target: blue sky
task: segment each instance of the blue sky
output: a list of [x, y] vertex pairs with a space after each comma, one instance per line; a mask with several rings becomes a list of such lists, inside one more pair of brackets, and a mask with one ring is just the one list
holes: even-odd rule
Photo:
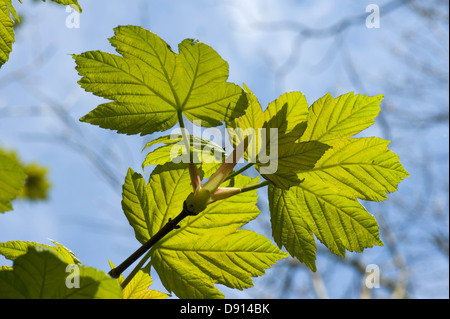
[[[107, 39], [112, 36], [114, 27], [127, 24], [140, 25], [156, 33], [175, 49], [184, 38], [197, 38], [213, 47], [230, 65], [230, 81], [248, 85], [258, 97], [263, 107], [283, 93], [289, 91], [303, 91], [309, 104], [330, 91], [334, 96], [351, 91], [370, 95], [385, 94], [387, 102], [383, 104], [390, 129], [387, 134], [382, 120], [363, 133], [391, 139], [390, 148], [399, 155], [411, 177], [400, 184], [399, 191], [390, 195], [388, 202], [367, 204], [369, 211], [377, 216], [384, 209], [402, 209], [415, 198], [430, 199], [426, 214], [420, 215], [423, 223], [410, 226], [418, 235], [415, 247], [401, 246], [406, 255], [415, 249], [426, 257], [418, 259], [416, 267], [424, 273], [422, 284], [419, 277], [415, 278], [417, 297], [448, 297], [448, 258], [438, 256], [422, 240], [429, 237], [431, 228], [448, 234], [448, 181], [442, 173], [448, 174], [448, 121], [423, 131], [414, 131], [404, 124], [402, 108], [417, 111], [418, 117], [436, 113], [440, 105], [448, 103], [448, 86], [438, 89], [421, 77], [413, 78], [396, 54], [419, 49], [422, 38], [434, 42], [448, 57], [448, 43], [439, 42], [441, 33], [448, 35], [447, 26], [434, 26], [434, 37], [424, 34], [429, 26], [403, 9], [385, 16], [381, 13], [381, 28], [368, 30], [362, 21], [337, 37], [309, 38], [295, 41], [297, 35], [291, 30], [264, 29], [260, 22], [275, 21], [291, 21], [318, 29], [327, 27], [346, 17], [364, 14], [367, 3], [376, 3], [381, 6], [387, 1], [306, 1], [300, 5], [295, 1], [206, 1], [156, 1], [78, 0], [84, 11], [80, 17], [80, 28], [67, 29], [65, 22], [68, 15], [64, 6], [48, 3], [14, 3], [18, 13], [23, 15], [23, 25], [16, 30], [16, 40], [9, 60], [0, 70], [0, 146], [16, 150], [24, 162], [38, 162], [50, 168], [51, 191], [49, 201], [41, 203], [14, 202], [15, 211], [0, 215], [0, 241], [25, 240], [47, 243], [48, 237], [68, 246], [85, 264], [107, 270], [109, 258], [117, 265], [139, 246], [121, 210], [121, 184], [128, 168], [138, 171], [145, 156], [140, 150], [153, 136], [125, 136], [80, 122], [80, 118], [104, 100], [80, 89], [74, 62], [69, 54], [95, 50], [114, 52]], [[224, 289], [230, 297], [245, 297], [258, 292], [258, 284], [277, 276], [275, 266], [267, 275], [254, 280], [256, 287], [242, 293]], [[343, 275], [330, 277], [330, 296], [342, 296], [340, 277], [351, 278], [351, 273], [342, 267]], [[419, 100], [409, 95], [396, 96], [395, 84], [405, 91], [416, 82], [424, 87]], [[432, 164], [428, 168], [433, 179], [433, 197], [422, 187], [429, 179], [424, 176], [423, 163], [430, 158]], [[367, 263], [377, 262], [386, 252], [380, 246], [364, 252]], [[435, 271], [444, 278], [444, 283], [433, 290], [426, 283]], [[101, 167], [111, 174], [114, 181], [109, 180], [90, 159], [101, 154], [105, 165]], [[363, 81], [354, 83], [347, 72], [349, 63], [362, 73]], [[398, 213], [387, 217], [401, 230], [407, 215]], [[433, 218], [430, 206], [441, 205], [443, 218]], [[327, 270], [331, 259], [318, 257], [318, 264]], [[404, 36], [410, 29], [415, 30], [416, 42]], [[300, 285], [308, 280], [303, 272], [294, 281]], [[431, 55], [430, 64], [440, 56]], [[262, 200], [261, 207], [267, 207], [266, 201]], [[431, 105], [423, 104], [427, 97]], [[261, 226], [256, 223], [251, 226], [257, 229]], [[281, 67], [289, 60], [286, 68]]]

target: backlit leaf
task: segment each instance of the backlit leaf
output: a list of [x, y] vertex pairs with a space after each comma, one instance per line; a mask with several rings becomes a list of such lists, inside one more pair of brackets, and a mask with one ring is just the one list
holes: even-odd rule
[[190, 142], [190, 153], [186, 151], [186, 147], [181, 135], [181, 134], [173, 138], [170, 136], [163, 136], [147, 143], [144, 149], [158, 143], [163, 143], [166, 144], [148, 153], [142, 165], [143, 168], [149, 165], [161, 165], [171, 161], [175, 163], [190, 163], [190, 158], [189, 154], [193, 154], [193, 163], [222, 163], [225, 158], [225, 151], [222, 147], [215, 143], [206, 139], [192, 135], [189, 136]]
[[252, 92], [245, 86], [249, 106], [245, 115], [232, 121], [227, 122], [228, 131], [235, 133], [230, 135], [231, 142], [237, 145], [247, 136], [252, 134], [253, 138], [246, 152], [245, 158], [252, 163], [256, 163], [255, 167], [263, 176], [280, 188], [287, 189], [292, 186], [298, 185], [301, 181], [296, 174], [302, 170], [313, 168], [318, 159], [322, 156], [329, 146], [321, 142], [309, 140], [298, 142], [305, 129], [308, 113], [308, 106], [304, 95], [300, 92], [290, 92], [284, 94], [269, 104], [264, 113], [260, 104]]
[[375, 123], [374, 119], [378, 114], [380, 110], [379, 106], [383, 96], [381, 95], [371, 97], [363, 95], [355, 95], [352, 93], [348, 93], [335, 98], [328, 94], [314, 102], [310, 108], [307, 123], [307, 127], [301, 138], [302, 141], [316, 140], [328, 144], [339, 139], [352, 136], [360, 132]]
[[[170, 296], [169, 295], [149, 288], [152, 285], [153, 281], [151, 277], [147, 268], [145, 269], [140, 269], [123, 290], [123, 299], [164, 299]], [[122, 274], [117, 280], [120, 285], [125, 280]], [[110, 262], [110, 265], [112, 269], [116, 267]]]
[[18, 196], [25, 183], [26, 175], [23, 170], [18, 163], [11, 159], [7, 156], [0, 153], [0, 212], [3, 212], [12, 210], [12, 205], [10, 201]]
[[292, 256], [296, 257], [300, 261], [305, 263], [311, 270], [316, 271], [315, 258], [316, 260], [316, 247], [314, 235], [303, 218], [297, 202], [297, 195], [294, 187], [288, 191], [270, 185], [268, 189], [269, 209], [270, 207], [272, 232], [273, 238], [280, 248], [284, 246]]
[[332, 144], [332, 148], [326, 152], [313, 169], [299, 173], [300, 178], [308, 178], [312, 180], [320, 180], [331, 184], [340, 189], [341, 193], [349, 197], [355, 197], [366, 200], [379, 201], [387, 198], [386, 193], [390, 193], [397, 190], [397, 186], [408, 174], [399, 161], [398, 156], [388, 149], [389, 141], [373, 137], [368, 138], [349, 138], [340, 140]]
[[297, 175], [304, 182], [287, 190], [271, 186], [268, 191], [273, 235], [276, 242], [280, 247], [284, 246], [292, 256], [296, 257], [315, 271], [315, 244], [313, 234], [336, 255], [344, 256], [346, 250], [361, 252], [366, 248], [383, 244], [379, 236], [378, 224], [373, 216], [369, 214], [357, 199], [379, 201], [386, 198], [386, 194], [397, 190], [397, 186], [408, 174], [398, 160], [398, 156], [388, 149], [389, 141], [374, 137], [366, 138], [354, 138], [350, 137], [371, 125], [379, 110], [379, 106], [382, 96], [370, 97], [348, 93], [334, 100], [329, 94], [315, 102], [310, 108], [306, 128], [299, 141], [307, 141], [312, 139], [327, 143], [331, 146], [315, 164], [312, 168], [300, 171]]
[[14, 29], [13, 31], [14, 22], [11, 17], [11, 14], [14, 14], [16, 21], [18, 18], [15, 12], [10, 0], [0, 0], [0, 67], [9, 59], [9, 55], [12, 49], [12, 45], [15, 40], [14, 37]]
[[174, 53], [168, 44], [152, 32], [136, 26], [120, 26], [114, 29], [115, 35], [109, 40], [121, 56], [99, 51], [91, 51], [78, 55], [73, 55], [77, 65], [76, 68], [82, 77], [79, 83], [86, 91], [113, 101], [99, 106], [79, 120], [106, 128], [116, 130], [120, 133], [145, 135], [158, 131], [164, 131], [175, 125], [182, 114], [192, 121], [201, 119], [201, 125], [206, 127], [217, 126], [222, 122], [244, 114], [247, 103], [245, 95], [239, 86], [225, 81], [228, 77], [228, 64], [210, 47], [200, 42], [189, 39], [182, 41], [179, 45], [179, 54]]
[[69, 264], [81, 264], [80, 260], [68, 249], [62, 245], [54, 241], [51, 241], [57, 246], [53, 246], [27, 241], [9, 241], [7, 242], [0, 243], [0, 255], [2, 255], [7, 259], [14, 261], [19, 257], [27, 253], [29, 248], [35, 246], [43, 247], [51, 250], [58, 254], [59, 257], [65, 262]]
[[100, 298], [105, 299], [118, 298], [122, 298], [122, 290], [115, 280], [110, 277], [105, 273], [96, 269], [82, 265], [78, 265], [79, 273], [79, 288], [73, 287], [69, 288], [66, 282], [67, 277], [69, 274], [66, 269], [67, 265], [58, 255], [54, 250], [41, 246], [30, 246], [27, 252], [21, 255], [15, 259], [12, 269], [0, 269], [0, 298], [27, 299], [65, 299]]
[[[217, 282], [231, 288], [244, 289], [253, 285], [251, 277], [259, 276], [276, 261], [286, 256], [266, 238], [251, 231], [237, 229], [260, 214], [256, 206], [257, 196], [255, 191], [250, 191], [243, 194], [239, 194], [211, 204], [197, 216], [189, 216], [179, 223], [180, 228], [171, 232], [151, 248], [151, 264], [155, 269], [167, 290], [172, 291], [180, 298], [223, 298], [223, 294], [214, 286]], [[126, 213], [132, 226], [135, 230], [136, 236], [142, 243], [146, 241], [168, 222], [169, 218], [173, 218], [181, 212], [183, 202], [192, 190], [189, 173], [188, 165], [168, 163], [155, 168], [147, 185], [149, 209], [145, 212], [138, 208], [143, 205], [135, 205], [136, 211]], [[241, 176], [237, 176], [222, 185], [238, 187], [256, 183], [257, 179]], [[131, 176], [137, 173], [129, 171], [126, 183], [130, 183]]]

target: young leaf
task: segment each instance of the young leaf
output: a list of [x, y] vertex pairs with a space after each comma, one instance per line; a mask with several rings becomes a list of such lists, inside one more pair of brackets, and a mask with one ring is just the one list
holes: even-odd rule
[[137, 240], [143, 243], [149, 239], [147, 231], [151, 224], [150, 218], [153, 217], [147, 213], [149, 209], [148, 204], [149, 200], [146, 189], [146, 183], [142, 175], [136, 173], [129, 167], [125, 180], [125, 182], [122, 187], [122, 209], [130, 224], [134, 229]]
[[[151, 277], [147, 268], [143, 269], [140, 269], [123, 290], [123, 299], [164, 299], [170, 296], [169, 295], [155, 290], [149, 289], [153, 282]], [[117, 280], [120, 285], [124, 280], [122, 274]], [[110, 261], [111, 268], [114, 268], [114, 266]]]
[[186, 39], [179, 44], [179, 54], [174, 53], [168, 44], [152, 32], [136, 26], [120, 26], [114, 29], [115, 35], [109, 40], [121, 56], [98, 51], [91, 51], [78, 55], [73, 55], [77, 65], [76, 68], [82, 77], [79, 83], [85, 90], [114, 101], [99, 106], [79, 120], [105, 128], [116, 130], [120, 133], [145, 135], [158, 131], [164, 131], [175, 125], [182, 113], [190, 120], [201, 120], [202, 126], [218, 126], [223, 121], [232, 119], [243, 114], [247, 105], [245, 94], [239, 86], [225, 81], [228, 77], [228, 65], [211, 47], [197, 41]]
[[133, 278], [129, 284], [125, 287], [123, 292], [124, 294], [124, 299], [166, 299], [169, 295], [152, 289], [148, 289], [153, 283], [152, 279], [148, 273], [141, 269], [137, 273]]
[[379, 106], [383, 96], [381, 95], [371, 97], [363, 95], [355, 95], [351, 92], [334, 99], [329, 93], [315, 102], [310, 108], [307, 123], [307, 127], [301, 138], [302, 141], [316, 140], [328, 144], [345, 137], [350, 137], [360, 132], [375, 123], [374, 119], [378, 114], [380, 110]]
[[[256, 167], [265, 179], [269, 180], [279, 188], [288, 189], [299, 184], [302, 180], [299, 176], [299, 172], [313, 168], [317, 160], [320, 159], [325, 152], [329, 147], [328, 145], [315, 141], [311, 141], [307, 142], [303, 142], [287, 144], [282, 145], [282, 147], [278, 146], [278, 154], [271, 154], [268, 158], [268, 164], [263, 164], [259, 163]], [[276, 169], [274, 173], [265, 174], [263, 169], [271, 165], [275, 165]]]
[[387, 198], [386, 193], [390, 193], [397, 190], [397, 186], [408, 174], [400, 163], [397, 155], [388, 149], [389, 141], [373, 137], [368, 138], [346, 138], [333, 143], [332, 146], [316, 164], [316, 166], [312, 169], [299, 173], [299, 177], [303, 179], [320, 180], [332, 184], [339, 189], [341, 193], [351, 198], [356, 197], [364, 200], [379, 201]]
[[66, 270], [68, 264], [63, 261], [54, 250], [40, 246], [30, 246], [27, 252], [14, 260], [13, 269], [0, 269], [0, 298], [51, 299], [57, 299], [100, 298], [122, 298], [122, 290], [115, 280], [111, 278], [105, 273], [90, 267], [81, 265], [77, 266], [79, 270], [79, 288], [69, 288], [66, 284], [66, 279], [69, 274]]
[[[244, 87], [247, 93], [249, 104], [246, 114], [238, 119], [227, 122], [227, 127], [234, 129], [235, 134], [230, 134], [231, 142], [236, 145], [242, 141], [246, 135], [253, 131], [252, 143], [256, 142], [257, 146], [248, 148], [245, 158], [250, 162], [256, 162], [255, 168], [267, 179], [278, 187], [286, 189], [292, 186], [298, 185], [301, 181], [296, 174], [302, 170], [313, 168], [317, 161], [330, 146], [320, 142], [310, 140], [301, 142], [297, 142], [304, 132], [308, 114], [308, 105], [304, 96], [301, 92], [292, 92], [284, 94], [268, 105], [267, 109], [263, 112], [260, 104], [252, 92], [245, 85]], [[273, 129], [278, 134], [273, 136]], [[271, 143], [276, 143], [271, 149]], [[265, 137], [261, 131], [265, 131]]]
[[14, 199], [19, 194], [25, 183], [26, 175], [21, 167], [15, 161], [4, 155], [0, 153], [0, 211], [1, 213], [12, 210], [12, 205], [10, 201]]
[[52, 246], [41, 244], [36, 242], [22, 241], [10, 241], [6, 242], [0, 243], [0, 255], [2, 255], [7, 259], [14, 261], [19, 257], [27, 253], [29, 248], [35, 246], [43, 247], [51, 250], [58, 254], [58, 255], [65, 263], [70, 264], [81, 264], [81, 262], [74, 254], [74, 253], [62, 245], [54, 241], [51, 241], [57, 246]]
[[[251, 231], [237, 229], [256, 217], [260, 213], [255, 205], [257, 200], [256, 191], [250, 191], [244, 194], [239, 194], [208, 205], [206, 209], [198, 215], [185, 218], [180, 224], [180, 228], [168, 234], [151, 248], [151, 264], [155, 269], [167, 290], [172, 291], [180, 298], [220, 298], [224, 296], [213, 284], [220, 283], [232, 288], [242, 289], [252, 286], [251, 277], [263, 275], [264, 270], [286, 255], [273, 246], [268, 239]], [[126, 212], [127, 217], [141, 243], [145, 242], [165, 225], [170, 218], [174, 218], [181, 211], [184, 201], [192, 190], [188, 165], [168, 163], [154, 169], [146, 188], [148, 196], [149, 210], [146, 212], [141, 209], [142, 205], [135, 205], [135, 210]], [[243, 176], [237, 176], [223, 185], [239, 187], [255, 183], [256, 179]], [[130, 184], [133, 175], [142, 182], [140, 175], [130, 171], [125, 184]], [[136, 199], [140, 191], [135, 191]]]
[[264, 113], [264, 117], [265, 123], [263, 127], [268, 129], [273, 128], [277, 128], [279, 132], [279, 138], [278, 143], [282, 145], [291, 143], [297, 141], [302, 136], [305, 129], [308, 116], [308, 104], [303, 93], [299, 92], [289, 92], [282, 95], [277, 99], [269, 103]]
[[9, 59], [9, 55], [12, 50], [12, 45], [15, 40], [14, 37], [14, 32], [13, 30], [14, 22], [11, 17], [11, 14], [13, 14], [17, 22], [18, 21], [18, 17], [11, 3], [11, 0], [0, 0], [0, 67]]
[[373, 216], [369, 214], [356, 198], [379, 201], [386, 198], [386, 194], [395, 191], [399, 182], [408, 175], [399, 161], [397, 156], [387, 148], [389, 142], [378, 138], [349, 138], [373, 123], [373, 118], [379, 113], [379, 106], [382, 96], [368, 97], [350, 93], [334, 99], [328, 94], [310, 106], [306, 129], [299, 141], [306, 141], [312, 139], [328, 143], [331, 147], [315, 164], [313, 168], [301, 171], [297, 175], [304, 182], [288, 190], [272, 187], [268, 190], [273, 235], [277, 244], [286, 248], [291, 254], [307, 264], [311, 269], [315, 271], [315, 246], [313, 234], [334, 253], [344, 257], [345, 250], [361, 252], [365, 248], [383, 244], [379, 237], [378, 226]]
[[[246, 230], [233, 231], [229, 229], [223, 228], [208, 231], [204, 231], [202, 235], [182, 234], [182, 230], [177, 232], [178, 236], [174, 236], [152, 249], [152, 257], [151, 264], [157, 271], [166, 289], [173, 291], [179, 298], [224, 298], [221, 292], [213, 286], [216, 282], [231, 288], [243, 289], [254, 286], [251, 277], [263, 275], [267, 269], [278, 260], [287, 256], [282, 252], [265, 237], [254, 232]], [[203, 227], [202, 223], [196, 225], [188, 226], [183, 230], [188, 233], [191, 228]]]
[[[379, 237], [379, 231], [377, 222], [356, 199], [347, 197], [341, 194], [340, 190], [333, 187], [332, 185], [308, 178], [303, 181], [299, 186], [285, 190], [269, 188], [271, 201], [279, 204], [271, 204], [271, 221], [285, 220], [289, 224], [290, 228], [271, 227], [275, 233], [274, 237], [278, 245], [284, 245], [291, 254], [307, 264], [314, 271], [315, 269], [312, 251], [313, 241], [308, 232], [313, 232], [320, 241], [334, 253], [343, 257], [345, 254], [345, 250], [361, 252], [366, 248], [383, 244]], [[287, 234], [290, 230], [298, 234], [296, 238], [292, 238], [292, 234]]]
[[268, 190], [269, 207], [271, 215], [272, 236], [280, 249], [283, 245], [291, 255], [295, 257], [300, 261], [306, 264], [312, 271], [316, 271], [315, 258], [316, 260], [316, 245], [314, 235], [302, 217], [302, 213], [299, 209], [297, 202], [297, 197], [293, 187], [289, 191], [269, 185]]
[[193, 163], [204, 163], [208, 164], [217, 163], [222, 163], [225, 158], [225, 150], [217, 144], [213, 142], [198, 136], [190, 135], [190, 153], [186, 152], [186, 147], [180, 134], [177, 138], [173, 139], [169, 136], [162, 136], [146, 144], [144, 149], [159, 143], [163, 143], [166, 144], [148, 153], [142, 165], [142, 169], [149, 165], [162, 165], [171, 161], [176, 163], [178, 162], [189, 163], [190, 159], [189, 154], [193, 154]]

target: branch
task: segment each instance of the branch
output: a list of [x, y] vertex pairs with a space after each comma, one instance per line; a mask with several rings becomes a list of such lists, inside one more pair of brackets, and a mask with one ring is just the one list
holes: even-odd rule
[[[179, 228], [178, 223], [186, 217], [193, 214], [188, 211], [185, 202], [183, 205], [183, 209], [180, 214], [176, 216], [173, 220], [171, 219], [153, 236], [145, 243], [139, 248], [117, 267], [112, 269], [108, 274], [113, 278], [118, 278], [125, 270], [145, 253], [155, 244], [170, 232], [175, 229]], [[126, 282], [122, 283], [123, 289], [127, 283], [131, 280], [132, 276], [128, 276]]]

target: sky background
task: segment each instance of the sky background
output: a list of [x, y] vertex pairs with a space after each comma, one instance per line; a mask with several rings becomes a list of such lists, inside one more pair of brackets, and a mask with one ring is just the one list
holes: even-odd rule
[[[448, 150], [448, 2], [430, 1], [434, 18], [430, 18], [415, 6], [399, 6], [388, 1], [296, 1], [292, 0], [210, 1], [79, 0], [82, 9], [79, 28], [66, 28], [67, 7], [49, 2], [37, 3], [25, 0], [23, 4], [12, 0], [23, 22], [16, 30], [16, 39], [9, 61], [0, 69], [0, 147], [16, 151], [23, 162], [36, 162], [49, 168], [49, 179], [53, 187], [46, 202], [14, 201], [14, 211], [0, 215], [0, 241], [21, 240], [49, 243], [48, 238], [61, 243], [73, 251], [83, 263], [108, 271], [108, 258], [117, 265], [140, 246], [121, 209], [121, 186], [129, 166], [139, 173], [146, 153], [141, 152], [143, 145], [157, 136], [124, 136], [77, 120], [104, 101], [80, 88], [74, 62], [70, 54], [94, 50], [114, 52], [107, 39], [113, 35], [113, 28], [119, 25], [139, 25], [156, 33], [177, 51], [177, 46], [184, 38], [196, 38], [214, 48], [229, 64], [229, 81], [247, 85], [255, 94], [263, 107], [287, 91], [302, 91], [310, 104], [330, 91], [333, 96], [349, 92], [371, 95], [385, 94], [381, 112], [376, 124], [363, 132], [364, 136], [376, 136], [391, 140], [390, 149], [400, 155], [400, 160], [411, 176], [399, 184], [399, 190], [382, 203], [364, 203], [369, 212], [388, 227], [381, 237], [385, 243], [393, 238], [395, 244], [369, 249], [362, 254], [347, 254], [351, 260], [380, 265], [383, 276], [397, 280], [405, 269], [409, 296], [415, 298], [448, 298]], [[324, 283], [328, 298], [356, 298], [362, 281], [353, 269], [327, 252], [322, 246], [318, 250], [317, 264], [322, 281], [303, 267], [284, 261], [268, 270], [267, 275], [254, 279], [255, 287], [242, 292], [219, 287], [229, 298], [267, 297], [284, 298], [320, 298], [316, 282]], [[267, 202], [262, 189], [260, 205], [262, 218], [251, 223], [248, 227], [270, 237]], [[373, 3], [380, 7], [380, 28], [367, 28], [365, 24], [366, 6]], [[291, 281], [290, 290], [286, 290], [286, 282], [280, 282], [280, 272]], [[390, 291], [381, 289], [375, 297], [390, 297]], [[154, 273], [155, 289], [165, 291]], [[436, 244], [437, 238], [442, 239], [447, 250]], [[401, 256], [400, 266], [394, 256]]]

